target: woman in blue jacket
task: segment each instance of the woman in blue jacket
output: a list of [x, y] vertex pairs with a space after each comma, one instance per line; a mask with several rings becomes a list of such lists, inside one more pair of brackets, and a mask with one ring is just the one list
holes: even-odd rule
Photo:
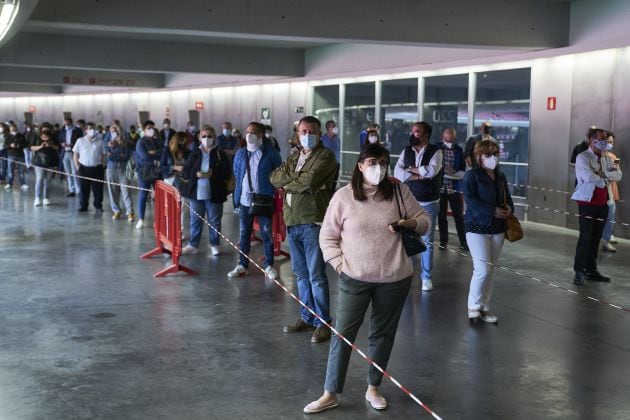
[[465, 174], [463, 183], [466, 211], [464, 223], [467, 241], [473, 260], [473, 274], [471, 280], [468, 299], [468, 319], [481, 319], [486, 322], [494, 323], [498, 321], [497, 317], [489, 312], [489, 303], [492, 292], [492, 267], [489, 263], [493, 264], [497, 262], [505, 238], [506, 224], [507, 217], [512, 213], [514, 206], [508, 187], [505, 175], [499, 171], [498, 164], [499, 147], [493, 140], [482, 140], [476, 144], [474, 151], [474, 159], [479, 164]]
[[[249, 254], [250, 248], [250, 241], [253, 225], [254, 216], [250, 214], [252, 193], [273, 197], [275, 190], [269, 179], [272, 171], [281, 165], [282, 161], [280, 155], [271, 145], [263, 144], [263, 140], [265, 133], [265, 126], [256, 122], [250, 122], [246, 130], [246, 148], [239, 149], [235, 156], [233, 165], [236, 187], [233, 195], [234, 207], [239, 209], [240, 223], [240, 249], [245, 255]], [[264, 266], [266, 275], [273, 280], [279, 275], [273, 267], [274, 257], [272, 235], [272, 217], [256, 216], [260, 226], [265, 257]], [[227, 276], [232, 277], [245, 276], [248, 272], [249, 261], [244, 255], [239, 254], [239, 264]]]
[[227, 199], [227, 183], [231, 173], [230, 162], [226, 153], [217, 146], [216, 135], [214, 128], [205, 124], [198, 134], [198, 141], [194, 144], [192, 152], [184, 164], [181, 179], [176, 183], [183, 198], [189, 199], [189, 205], [191, 210], [190, 221], [190, 239], [188, 243], [182, 250], [182, 254], [196, 254], [198, 250], [204, 223], [201, 217], [207, 217], [208, 222], [209, 240], [212, 255], [216, 256], [220, 254], [219, 246], [220, 242], [221, 220], [223, 213], [223, 204]]
[[148, 191], [160, 177], [160, 164], [162, 149], [160, 141], [156, 138], [156, 134], [153, 121], [148, 120], [143, 123], [143, 132], [144, 136], [138, 140], [136, 147], [138, 182], [140, 189], [138, 196], [139, 201], [138, 206], [139, 220], [135, 228], [140, 229], [144, 227], [144, 222], [147, 198], [148, 198]]

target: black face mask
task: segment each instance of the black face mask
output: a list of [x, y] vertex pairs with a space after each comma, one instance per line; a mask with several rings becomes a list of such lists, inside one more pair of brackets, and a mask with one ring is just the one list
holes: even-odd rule
[[484, 125], [483, 132], [484, 134], [489, 135], [491, 132], [491, 127], [485, 126]]
[[418, 138], [413, 135], [411, 135], [409, 141], [411, 146], [417, 146], [421, 145], [422, 141], [422, 139], [420, 138]]

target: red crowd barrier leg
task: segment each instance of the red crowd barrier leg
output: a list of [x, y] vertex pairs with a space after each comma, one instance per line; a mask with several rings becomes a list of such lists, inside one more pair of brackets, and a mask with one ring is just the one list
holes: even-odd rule
[[[287, 252], [281, 249], [282, 243], [286, 238], [286, 226], [283, 219], [283, 208], [284, 190], [280, 189], [275, 191], [274, 196], [274, 213], [272, 217], [272, 236], [274, 256], [284, 256], [290, 259], [290, 254]], [[261, 230], [260, 229], [257, 220], [255, 220], [253, 232]], [[261, 241], [261, 240], [252, 233], [252, 240], [256, 240]], [[263, 261], [265, 257], [261, 256], [258, 261]]]
[[181, 205], [178, 191], [173, 187], [161, 181], [157, 181], [154, 188], [155, 192], [155, 216], [154, 229], [156, 241], [156, 248], [141, 256], [140, 259], [147, 259], [154, 256], [166, 253], [172, 256], [172, 264], [168, 267], [154, 274], [154, 277], [160, 277], [177, 272], [182, 271], [190, 275], [196, 275], [197, 273], [189, 268], [184, 266], [179, 263], [180, 256], [182, 255], [182, 243], [181, 239], [182, 235], [181, 224]]

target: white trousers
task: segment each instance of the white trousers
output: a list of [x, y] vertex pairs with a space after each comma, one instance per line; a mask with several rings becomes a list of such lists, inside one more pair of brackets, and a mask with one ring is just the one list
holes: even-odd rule
[[466, 237], [467, 242], [473, 261], [473, 272], [469, 289], [468, 304], [468, 309], [476, 309], [484, 311], [489, 311], [489, 302], [491, 297], [493, 280], [492, 278], [493, 266], [487, 263], [495, 264], [498, 259], [500, 253], [505, 239], [505, 233], [495, 234], [479, 234], [467, 232]]

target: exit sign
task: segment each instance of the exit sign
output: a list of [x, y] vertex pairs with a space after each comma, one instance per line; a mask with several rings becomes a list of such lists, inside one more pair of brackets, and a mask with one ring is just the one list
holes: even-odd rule
[[547, 110], [556, 110], [557, 102], [556, 97], [548, 97], [547, 100]]

